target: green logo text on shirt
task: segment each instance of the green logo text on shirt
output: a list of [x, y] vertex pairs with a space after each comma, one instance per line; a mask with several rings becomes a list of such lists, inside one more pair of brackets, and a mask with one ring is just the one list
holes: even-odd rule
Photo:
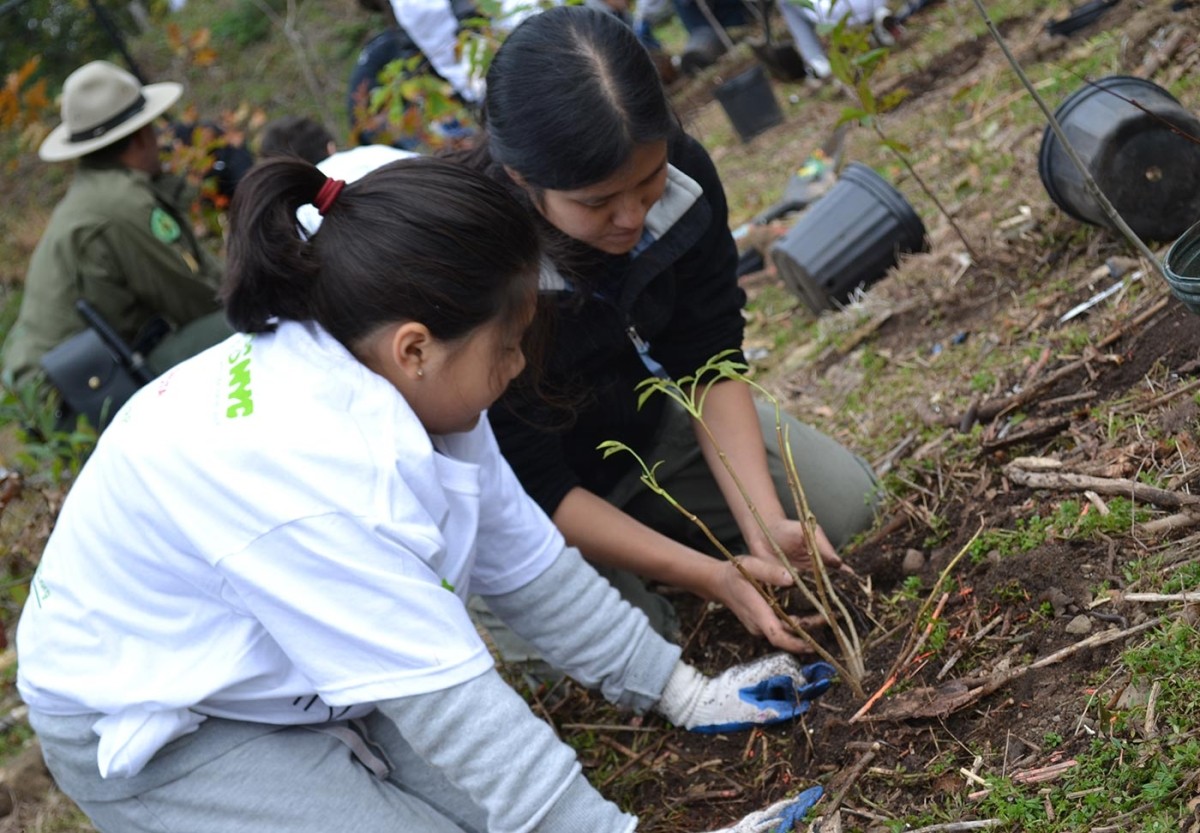
[[248, 336], [241, 347], [229, 355], [229, 392], [226, 416], [230, 419], [252, 415], [254, 408], [251, 389], [250, 358], [252, 339]]
[[167, 212], [160, 207], [155, 207], [152, 211], [150, 219], [150, 227], [155, 238], [164, 243], [173, 243], [181, 237], [181, 229], [177, 221]]

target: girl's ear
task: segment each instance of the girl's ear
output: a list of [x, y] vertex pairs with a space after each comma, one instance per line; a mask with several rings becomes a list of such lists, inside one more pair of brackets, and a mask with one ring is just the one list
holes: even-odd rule
[[506, 173], [518, 187], [525, 191], [536, 208], [544, 215], [545, 211], [544, 195], [541, 189], [530, 186], [525, 178], [519, 172], [506, 165], [503, 166]]
[[509, 178], [521, 188], [528, 190], [528, 184], [525, 178], [518, 172], [509, 166], [503, 165], [504, 169]]
[[410, 379], [415, 380], [423, 377], [425, 363], [430, 357], [434, 339], [426, 326], [418, 322], [410, 321], [402, 324], [394, 331], [390, 344], [390, 358], [398, 373]]

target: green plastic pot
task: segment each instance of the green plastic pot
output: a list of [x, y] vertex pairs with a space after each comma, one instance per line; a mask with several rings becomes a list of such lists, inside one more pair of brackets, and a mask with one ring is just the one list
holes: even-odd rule
[[1200, 223], [1196, 223], [1186, 230], [1170, 247], [1164, 261], [1164, 268], [1171, 291], [1192, 313], [1200, 314]]

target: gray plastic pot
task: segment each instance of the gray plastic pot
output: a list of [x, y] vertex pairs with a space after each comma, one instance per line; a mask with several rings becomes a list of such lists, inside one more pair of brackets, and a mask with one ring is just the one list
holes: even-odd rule
[[855, 289], [867, 287], [881, 279], [897, 262], [899, 254], [925, 250], [926, 230], [920, 218], [902, 194], [869, 167], [858, 163], [849, 163], [831, 189], [810, 205], [795, 224], [771, 247], [770, 256], [787, 288], [817, 314], [847, 302]]
[[1192, 313], [1200, 314], [1200, 223], [1195, 223], [1172, 244], [1164, 260], [1164, 268], [1171, 291]]
[[[1054, 112], [1070, 144], [1074, 147], [1098, 186], [1130, 228], [1142, 238], [1167, 241], [1181, 234], [1200, 213], [1200, 145], [1187, 137], [1200, 137], [1200, 121], [1163, 88], [1141, 77], [1108, 76], [1074, 91]], [[1046, 126], [1039, 154], [1038, 174], [1054, 203], [1076, 219], [1105, 227], [1111, 224], [1053, 131]]]
[[769, 128], [783, 122], [783, 115], [775, 96], [770, 79], [761, 65], [756, 64], [748, 70], [730, 79], [714, 89], [714, 95], [726, 113], [742, 141], [747, 142]]

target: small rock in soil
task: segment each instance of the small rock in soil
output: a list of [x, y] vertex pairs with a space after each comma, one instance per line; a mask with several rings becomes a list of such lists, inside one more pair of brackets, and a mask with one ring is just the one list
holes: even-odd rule
[[925, 557], [923, 552], [914, 548], [909, 548], [906, 552], [902, 562], [902, 570], [905, 575], [914, 575], [920, 573], [923, 569], [925, 565]]
[[1092, 629], [1092, 622], [1089, 616], [1085, 614], [1081, 614], [1076, 616], [1067, 624], [1065, 629], [1066, 633], [1074, 635], [1082, 635], [1090, 633]]

